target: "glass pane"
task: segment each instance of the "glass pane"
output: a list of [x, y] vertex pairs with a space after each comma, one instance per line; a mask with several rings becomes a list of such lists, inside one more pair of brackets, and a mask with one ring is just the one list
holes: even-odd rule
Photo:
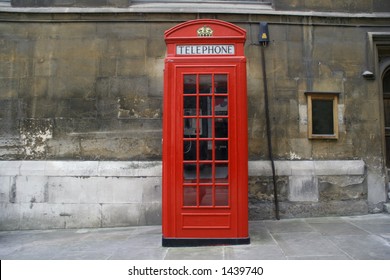
[[209, 180], [203, 180], [206, 179], [211, 179], [212, 177], [212, 165], [210, 164], [200, 164], [200, 178], [202, 183], [209, 182]]
[[215, 82], [215, 93], [225, 94], [228, 93], [227, 88], [227, 74], [217, 74], [214, 76]]
[[200, 122], [202, 127], [201, 126], [200, 138], [211, 138], [212, 136], [212, 119], [210, 118], [203, 118], [199, 120], [201, 121]]
[[[216, 164], [216, 168], [215, 175], [216, 179], [228, 179], [228, 164]], [[223, 180], [219, 180], [218, 182], [224, 182]]]
[[183, 103], [184, 109], [184, 115], [187, 116], [195, 116], [196, 114], [196, 97], [194, 96], [185, 96], [184, 99], [184, 105]]
[[215, 159], [218, 160], [228, 160], [228, 141], [215, 141]]
[[199, 115], [208, 116], [212, 115], [212, 97], [210, 96], [201, 96], [200, 99], [200, 106], [199, 104], [201, 114]]
[[228, 186], [216, 186], [215, 191], [215, 206], [228, 206], [229, 204], [229, 191]]
[[197, 175], [196, 177], [197, 172], [196, 168], [196, 164], [195, 164], [188, 163], [183, 165], [183, 172], [184, 182], [187, 183], [196, 183]]
[[202, 186], [200, 187], [199, 188], [199, 205], [202, 206], [212, 206], [212, 187], [210, 186]]
[[387, 70], [387, 71], [383, 77], [383, 92], [386, 93], [390, 93], [390, 70]]
[[[389, 151], [390, 149], [390, 138], [388, 137], [384, 138], [386, 139], [386, 151]], [[388, 168], [390, 164], [390, 153], [387, 152], [386, 155], [386, 162]]]
[[190, 187], [184, 187], [183, 190], [183, 206], [197, 206], [197, 188], [192, 186]]
[[334, 134], [333, 110], [333, 100], [312, 100], [312, 134], [327, 134], [329, 135]]
[[196, 135], [196, 125], [197, 123], [196, 118], [185, 118], [184, 121], [184, 137], [190, 138], [191, 137], [195, 137]]
[[206, 74], [203, 74], [199, 76], [199, 93], [211, 93], [212, 87], [212, 77], [210, 74], [204, 75]]
[[384, 112], [385, 122], [385, 126], [386, 128], [390, 127], [390, 99], [385, 99], [383, 100], [384, 104]]
[[183, 144], [183, 159], [186, 160], [196, 160], [197, 158], [197, 150], [196, 141], [184, 141]]
[[190, 75], [184, 75], [184, 83], [183, 88], [184, 94], [191, 94], [196, 93], [196, 75], [192, 75], [192, 74]]
[[228, 101], [227, 97], [216, 97], [215, 100], [215, 115], [218, 116], [224, 115], [224, 116], [228, 114]]
[[215, 137], [218, 138], [227, 138], [228, 136], [228, 119], [226, 118], [216, 118], [215, 121]]
[[200, 141], [200, 152], [199, 159], [202, 160], [212, 160], [212, 141]]

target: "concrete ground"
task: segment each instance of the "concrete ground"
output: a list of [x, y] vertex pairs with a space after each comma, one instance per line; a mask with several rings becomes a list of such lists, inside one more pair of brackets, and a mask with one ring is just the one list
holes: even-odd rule
[[202, 260], [206, 259], [227, 260], [235, 259], [264, 260], [312, 259], [331, 260], [346, 260], [350, 259], [369, 260], [390, 260], [390, 214], [373, 214], [364, 216], [330, 217], [279, 220], [249, 221], [250, 229], [251, 245], [172, 248], [165, 248], [161, 246], [161, 226], [153, 226], [118, 228], [90, 229], [7, 231], [0, 232], [0, 259], [5, 260], [21, 259], [26, 260], [109, 260], [143, 260], [147, 259], [160, 260]]

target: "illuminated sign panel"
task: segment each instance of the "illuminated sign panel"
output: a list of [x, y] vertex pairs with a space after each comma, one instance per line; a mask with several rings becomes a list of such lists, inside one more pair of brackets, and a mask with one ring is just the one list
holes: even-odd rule
[[233, 45], [177, 45], [176, 48], [176, 54], [179, 55], [235, 55], [235, 46]]

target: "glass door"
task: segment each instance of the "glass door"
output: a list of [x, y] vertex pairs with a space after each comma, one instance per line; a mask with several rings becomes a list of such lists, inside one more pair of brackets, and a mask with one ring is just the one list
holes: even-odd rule
[[[238, 119], [236, 115], [238, 110], [237, 93], [237, 68], [233, 66], [206, 66], [202, 67], [180, 66], [176, 68], [175, 103], [180, 107], [177, 111], [169, 112], [176, 115], [175, 122], [175, 137], [171, 140], [175, 142], [175, 154], [174, 175], [176, 179], [174, 183], [175, 227], [176, 234], [182, 238], [228, 238], [237, 237], [240, 230], [238, 217], [242, 217], [247, 225], [247, 183], [241, 183], [240, 178], [247, 180], [246, 134], [248, 129], [242, 129], [244, 133], [241, 148], [238, 142]], [[242, 128], [246, 127], [246, 123], [243, 121]]]
[[228, 73], [189, 73], [183, 75], [182, 81], [183, 111], [183, 163], [182, 206], [186, 208], [225, 208], [230, 206], [229, 185], [229, 96], [229, 83]]

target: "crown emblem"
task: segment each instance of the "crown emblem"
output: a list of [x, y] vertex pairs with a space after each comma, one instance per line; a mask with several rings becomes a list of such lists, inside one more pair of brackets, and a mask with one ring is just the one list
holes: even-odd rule
[[197, 35], [200, 37], [208, 37], [212, 36], [213, 32], [213, 31], [210, 27], [206, 26], [204, 26], [200, 28], [197, 31]]

